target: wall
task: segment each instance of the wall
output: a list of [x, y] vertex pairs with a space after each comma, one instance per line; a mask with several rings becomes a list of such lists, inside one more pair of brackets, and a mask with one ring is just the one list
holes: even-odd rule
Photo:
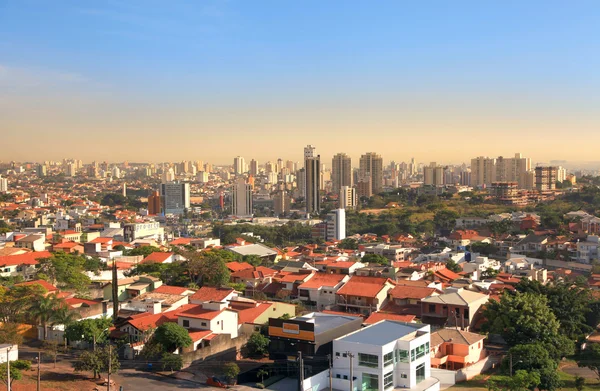
[[235, 360], [239, 354], [241, 349], [247, 342], [251, 334], [241, 334], [236, 338], [232, 338], [226, 334], [221, 334], [214, 338], [210, 341], [211, 345], [192, 352], [184, 352], [182, 356], [185, 368], [189, 367], [194, 361], [212, 359], [221, 356], [229, 356], [228, 359]]
[[431, 368], [431, 376], [438, 379], [442, 385], [446, 386], [447, 385], [452, 385], [456, 384], [456, 372], [454, 371], [447, 370], [443, 369]]
[[[18, 360], [18, 345], [12, 345], [11, 349], [8, 353], [8, 358], [11, 362], [12, 361]], [[2, 348], [4, 349], [0, 349], [0, 363], [5, 363], [7, 360], [7, 349], [9, 348]]]
[[492, 368], [497, 360], [496, 358], [489, 356], [483, 360], [482, 360], [477, 363], [463, 369], [456, 371], [456, 381], [460, 382], [469, 380], [478, 375]]
[[313, 391], [328, 390], [330, 384], [329, 370], [325, 370], [309, 378], [304, 379], [303, 386], [304, 391]]

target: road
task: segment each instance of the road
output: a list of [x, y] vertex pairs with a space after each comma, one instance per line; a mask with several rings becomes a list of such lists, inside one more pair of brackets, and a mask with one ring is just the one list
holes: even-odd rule
[[[118, 374], [114, 376], [116, 383], [123, 386], [123, 391], [144, 391], [167, 390], [177, 390], [182, 391], [203, 389], [201, 390], [222, 390], [222, 389], [207, 386], [196, 382], [192, 382], [187, 380], [168, 377], [145, 371], [140, 371], [129, 369], [120, 370]], [[255, 390], [249, 387], [239, 385], [231, 388], [233, 390], [242, 391]]]

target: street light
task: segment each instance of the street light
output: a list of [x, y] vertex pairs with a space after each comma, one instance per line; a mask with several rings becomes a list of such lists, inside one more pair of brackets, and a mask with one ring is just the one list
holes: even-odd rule
[[509, 369], [509, 374], [511, 378], [513, 374], [513, 370], [514, 366], [518, 364], [523, 362], [524, 361], [520, 360], [516, 362], [513, 365], [513, 360], [512, 353], [509, 353], [509, 364], [510, 368]]
[[41, 370], [40, 366], [41, 362], [41, 352], [38, 352], [38, 356], [36, 357], [37, 361], [37, 391], [40, 391], [41, 389]]

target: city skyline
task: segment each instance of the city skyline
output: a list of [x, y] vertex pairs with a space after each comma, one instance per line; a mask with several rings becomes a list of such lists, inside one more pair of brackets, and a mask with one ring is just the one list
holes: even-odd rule
[[[322, 157], [344, 152], [356, 159], [366, 151], [376, 151], [387, 160], [415, 157], [419, 162], [462, 162], [475, 155], [499, 156], [517, 150], [542, 163], [552, 159], [596, 161], [600, 81], [596, 71], [600, 58], [597, 42], [599, 4], [592, 2], [538, 2], [493, 4], [468, 1], [452, 6], [379, 2], [377, 7], [359, 2], [330, 3], [308, 2], [301, 3], [213, 1], [196, 4], [130, 1], [85, 5], [73, 1], [4, 4], [0, 13], [0, 123], [3, 144], [23, 146], [3, 150], [1, 160], [56, 160], [74, 154], [85, 160], [174, 161], [196, 158], [225, 165], [233, 155], [250, 156], [262, 162], [283, 155], [300, 162], [302, 152], [288, 145], [318, 144]], [[577, 148], [564, 148], [564, 137], [575, 133], [590, 140]]]

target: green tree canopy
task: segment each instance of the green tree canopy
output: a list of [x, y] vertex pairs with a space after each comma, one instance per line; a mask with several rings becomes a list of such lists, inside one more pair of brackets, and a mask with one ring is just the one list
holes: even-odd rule
[[338, 248], [343, 249], [350, 250], [354, 250], [358, 249], [358, 243], [355, 239], [351, 238], [345, 238], [338, 243]]
[[446, 263], [446, 268], [451, 271], [457, 273], [462, 272], [462, 268], [458, 264], [457, 262], [451, 259], [449, 259]]
[[369, 253], [367, 254], [366, 254], [362, 257], [361, 262], [365, 263], [374, 264], [387, 265], [390, 263], [388, 259], [382, 255], [378, 254]]
[[102, 318], [86, 319], [67, 325], [65, 332], [65, 337], [71, 341], [84, 341], [92, 344], [95, 336], [96, 344], [102, 344], [106, 341], [108, 333], [107, 330], [112, 324], [111, 318], [103, 317]]
[[587, 345], [586, 349], [583, 350], [577, 355], [576, 360], [579, 367], [584, 367], [590, 369], [595, 375], [599, 382], [600, 380], [600, 345], [592, 343]]
[[120, 363], [118, 358], [117, 349], [114, 348], [110, 349], [109, 346], [103, 346], [94, 351], [84, 351], [72, 364], [75, 371], [87, 371], [92, 372], [100, 379], [100, 373], [107, 372], [109, 367], [109, 361], [111, 361], [111, 367], [110, 369], [111, 373], [117, 373], [120, 367]]
[[253, 333], [249, 339], [246, 346], [251, 356], [264, 356], [268, 351], [269, 344], [270, 342], [268, 338], [263, 335], [259, 333]]
[[156, 342], [161, 344], [167, 351], [172, 352], [177, 349], [190, 346], [193, 342], [186, 329], [173, 322], [166, 322], [159, 326], [154, 333], [153, 338]]

